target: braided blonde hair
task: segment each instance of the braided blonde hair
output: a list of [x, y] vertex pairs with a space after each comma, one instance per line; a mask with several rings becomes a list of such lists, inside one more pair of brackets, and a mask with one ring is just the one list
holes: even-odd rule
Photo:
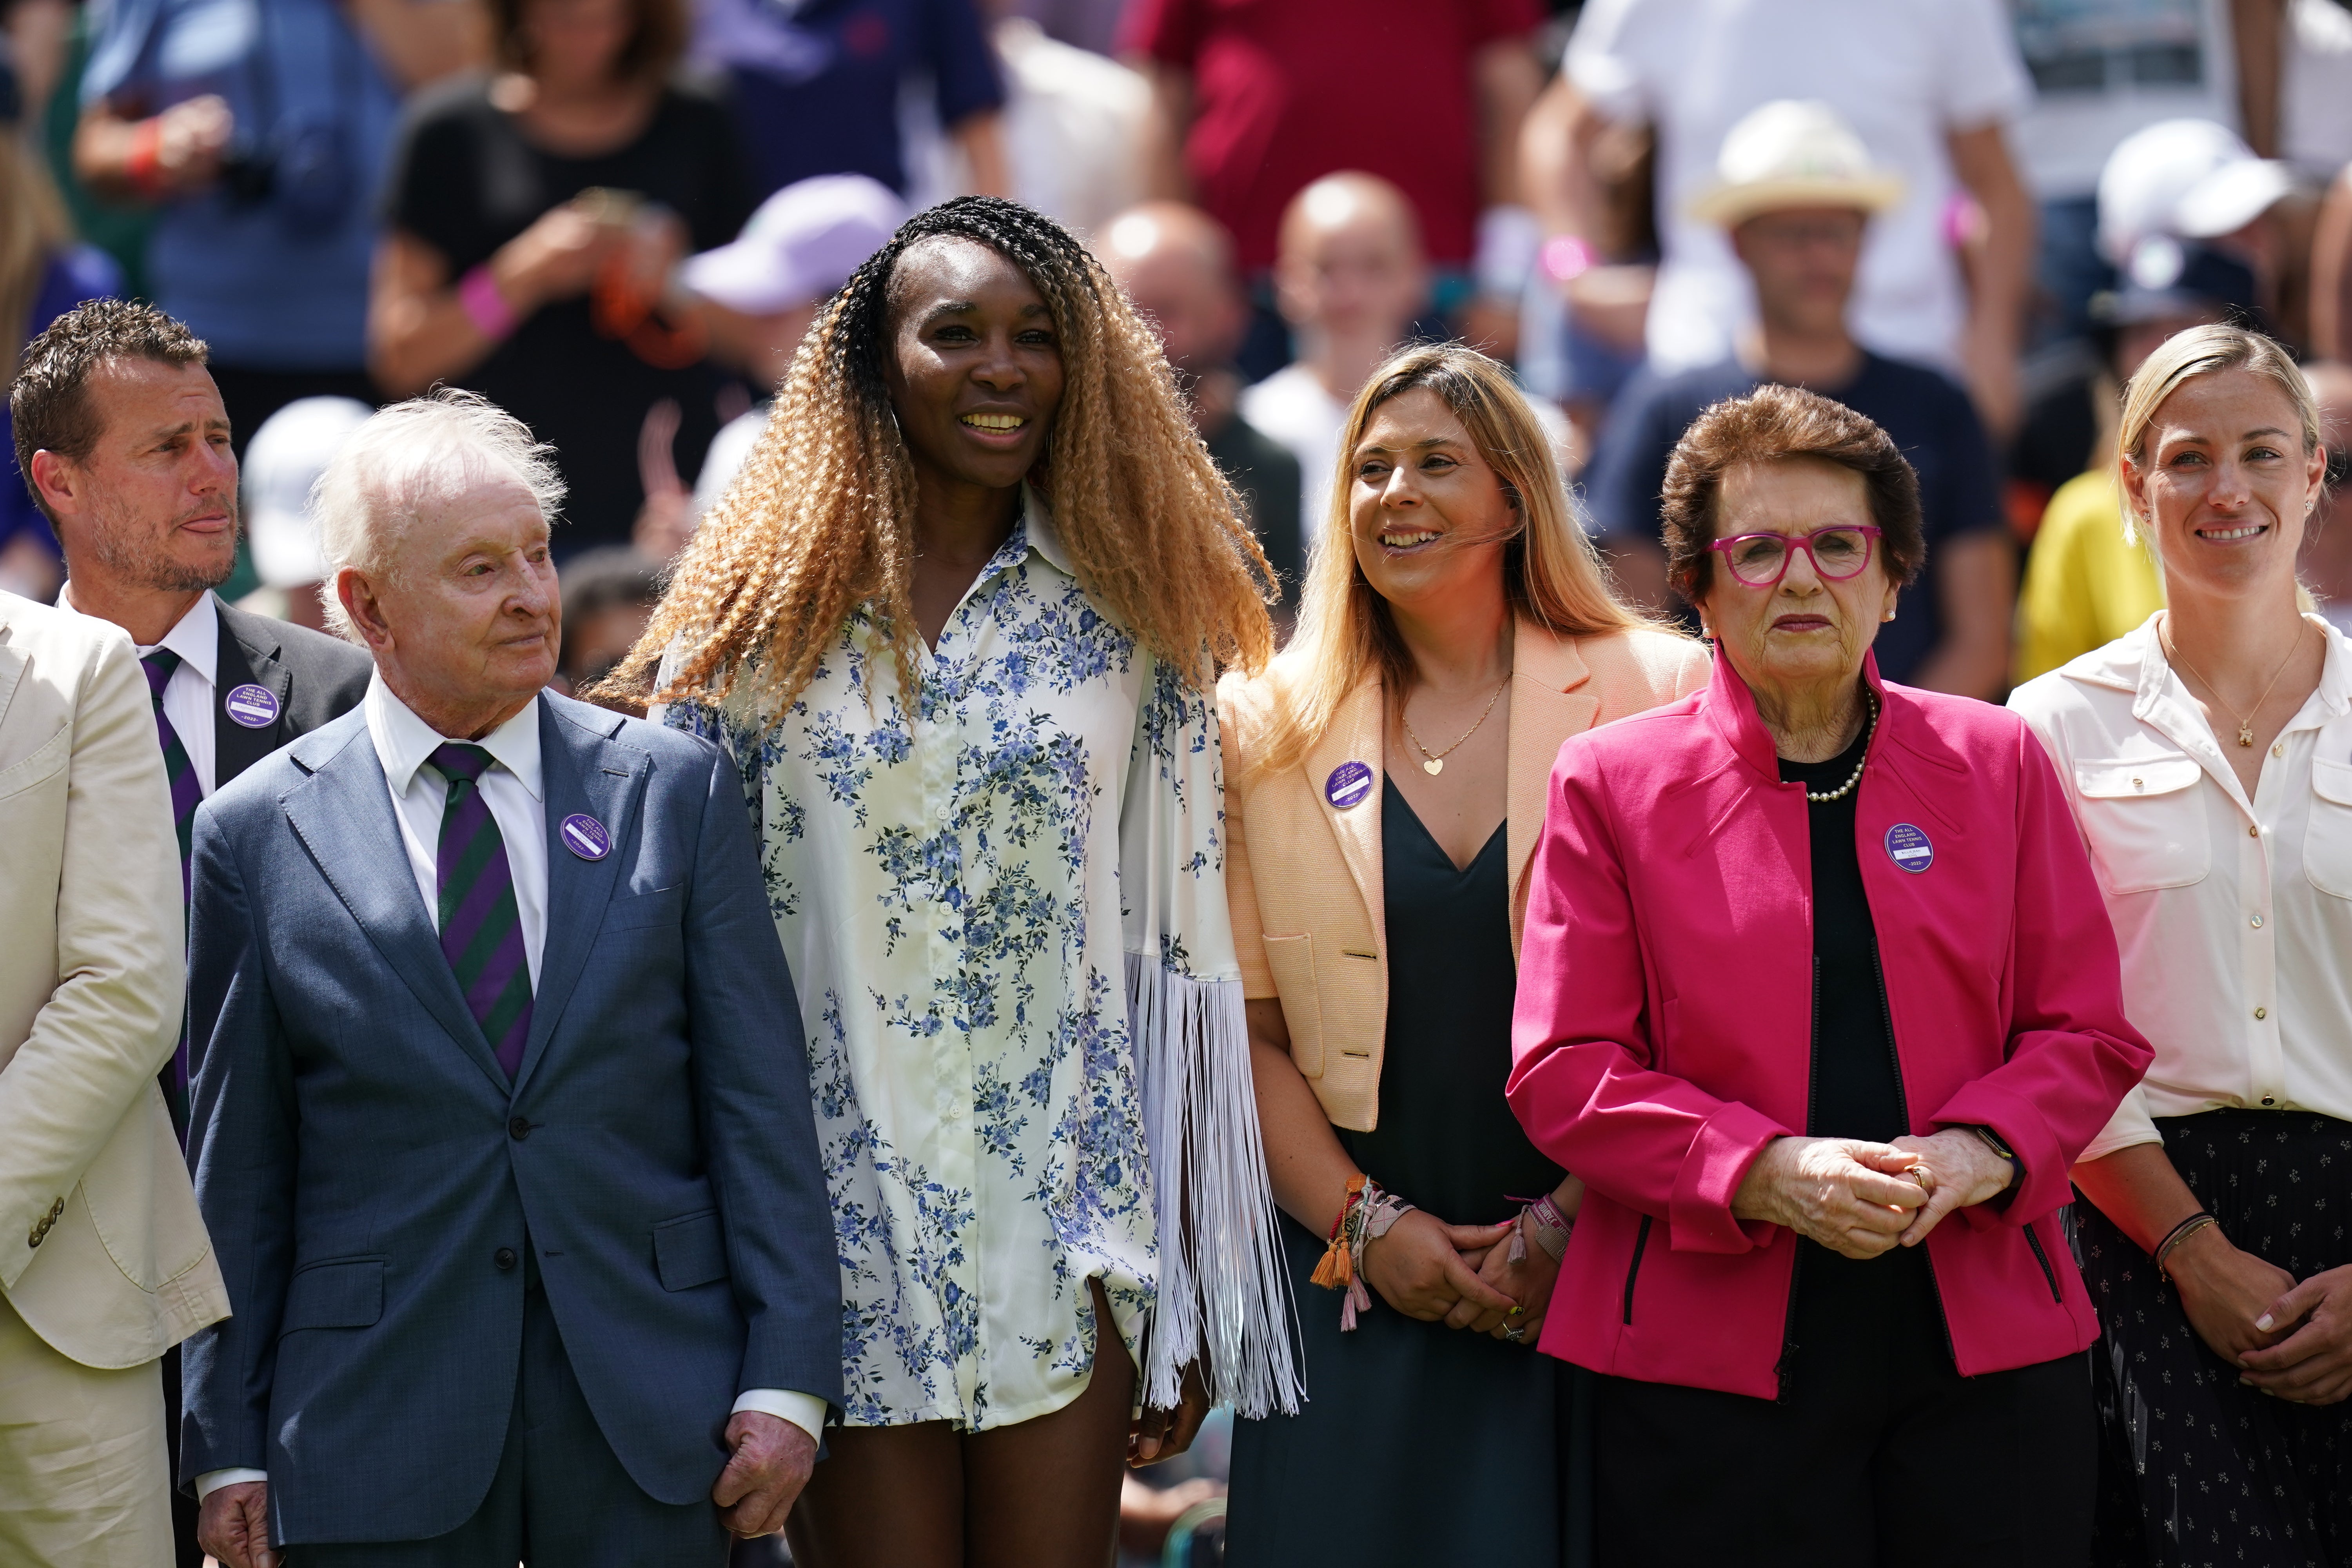
[[988, 246], [1023, 270], [1046, 304], [1061, 341], [1066, 383], [1043, 459], [1029, 478], [1052, 505], [1054, 527], [1082, 584], [1151, 653], [1204, 689], [1221, 664], [1259, 668], [1272, 647], [1265, 602], [1273, 577], [1227, 484], [1195, 435], [1155, 336], [1091, 255], [1052, 219], [998, 198], [966, 196], [917, 214], [853, 276], [800, 346], [746, 467], [696, 532], [646, 634], [605, 684], [640, 691], [657, 665], [668, 672], [656, 700], [740, 699], [772, 721], [804, 689], [852, 611], [864, 605], [891, 643], [902, 690], [915, 691], [919, 667], [911, 593], [916, 479], [884, 381], [892, 275], [907, 250], [927, 239], [961, 237]]

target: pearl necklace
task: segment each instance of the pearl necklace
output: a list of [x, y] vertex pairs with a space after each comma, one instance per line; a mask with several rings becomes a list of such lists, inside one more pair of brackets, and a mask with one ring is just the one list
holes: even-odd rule
[[1807, 789], [1806, 797], [1810, 803], [1827, 804], [1842, 799], [1856, 788], [1867, 762], [1869, 738], [1874, 733], [1879, 709], [1874, 694], [1871, 700], [1871, 713], [1864, 737], [1864, 755], [1843, 784], [1832, 792], [1819, 793]]

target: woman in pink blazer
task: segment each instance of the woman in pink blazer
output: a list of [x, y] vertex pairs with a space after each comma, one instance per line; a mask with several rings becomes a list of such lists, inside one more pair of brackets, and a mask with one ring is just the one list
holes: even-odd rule
[[2088, 1552], [2095, 1440], [2084, 1355], [2097, 1329], [2058, 1222], [2073, 1163], [2147, 1067], [2151, 1051], [2123, 1016], [2116, 945], [2062, 789], [2032, 732], [2002, 709], [1882, 682], [1868, 649], [1924, 556], [1915, 475], [1877, 426], [1819, 395], [1775, 386], [1707, 410], [1675, 449], [1664, 492], [1670, 572], [1717, 643], [1713, 683], [1697, 696], [1568, 741], [1556, 766], [1525, 920], [1509, 1101], [1536, 1144], [1589, 1186], [1539, 1346], [1597, 1373], [1598, 1561], [1627, 1564], [2082, 1563]]

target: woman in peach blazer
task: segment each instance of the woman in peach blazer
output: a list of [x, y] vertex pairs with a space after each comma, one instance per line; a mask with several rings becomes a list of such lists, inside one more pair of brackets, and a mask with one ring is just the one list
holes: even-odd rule
[[[1332, 510], [1309, 570], [1299, 636], [1265, 674], [1221, 685], [1229, 902], [1245, 988], [1261, 1130], [1299, 1303], [1308, 1405], [1302, 1414], [1237, 1426], [1228, 1528], [1228, 1560], [1238, 1567], [1311, 1561], [1405, 1564], [1456, 1557], [1468, 1523], [1483, 1553], [1515, 1562], [1561, 1563], [1582, 1523], [1567, 1506], [1569, 1368], [1530, 1354], [1582, 1187], [1530, 1145], [1504, 1101], [1519, 925], [1553, 760], [1569, 736], [1704, 687], [1709, 665], [1699, 645], [1646, 625], [1612, 598], [1559, 479], [1542, 428], [1501, 367], [1467, 349], [1434, 346], [1400, 353], [1360, 394], [1343, 438]], [[1363, 1484], [1410, 1472], [1411, 1488]]]

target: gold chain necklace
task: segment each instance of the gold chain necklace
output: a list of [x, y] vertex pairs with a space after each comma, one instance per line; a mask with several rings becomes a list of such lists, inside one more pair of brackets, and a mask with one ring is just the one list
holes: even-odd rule
[[2166, 626], [2160, 629], [2160, 643], [2168, 661], [2192, 676], [2212, 695], [2217, 705], [2238, 719], [2237, 744], [2251, 749], [2254, 743], [2252, 721], [2276, 686], [2300, 646], [2301, 629], [2265, 689], [2247, 714], [2240, 717], [2221, 700], [2218, 687], [2179, 656], [2176, 646], [2168, 638], [2168, 616]]
[[1503, 683], [1499, 685], [1478, 720], [1453, 743], [1440, 752], [1433, 752], [1418, 739], [1401, 706], [1400, 717], [1408, 736], [1424, 759], [1421, 764], [1423, 771], [1432, 775], [1442, 774], [1444, 757], [1465, 742], [1484, 723], [1510, 681], [1510, 677], [1507, 676]]

